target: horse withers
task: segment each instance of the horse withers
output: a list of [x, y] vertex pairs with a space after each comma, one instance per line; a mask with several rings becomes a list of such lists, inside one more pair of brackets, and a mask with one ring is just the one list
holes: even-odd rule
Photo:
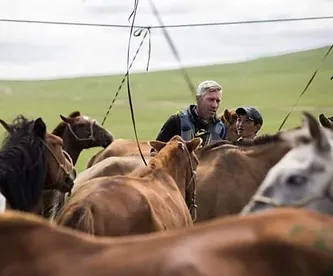
[[149, 160], [148, 166], [139, 167], [131, 173], [123, 176], [99, 177], [80, 184], [71, 195], [55, 221], [56, 223], [77, 229], [94, 235], [105, 236], [111, 236], [130, 235], [192, 226], [196, 215], [196, 209], [195, 199], [196, 191], [195, 172], [198, 162], [194, 151], [199, 147], [203, 139], [199, 138], [186, 142], [179, 136], [175, 136], [167, 143], [151, 140], [150, 145], [158, 151], [157, 155]]

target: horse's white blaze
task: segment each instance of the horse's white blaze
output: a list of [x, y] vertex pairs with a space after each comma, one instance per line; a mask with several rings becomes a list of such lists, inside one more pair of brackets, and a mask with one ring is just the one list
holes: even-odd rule
[[0, 213], [1, 213], [5, 212], [6, 206], [6, 199], [0, 192]]

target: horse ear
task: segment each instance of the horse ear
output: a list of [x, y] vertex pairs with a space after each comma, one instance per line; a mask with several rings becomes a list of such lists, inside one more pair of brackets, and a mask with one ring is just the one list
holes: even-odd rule
[[62, 121], [68, 124], [72, 123], [73, 119], [74, 118], [68, 117], [66, 117], [60, 114], [60, 119], [61, 117]]
[[323, 152], [324, 153], [328, 151], [330, 147], [330, 146], [327, 135], [326, 134], [318, 122], [311, 114], [307, 112], [303, 112], [304, 116], [304, 124], [308, 127], [310, 135], [314, 140], [316, 147], [317, 148], [319, 152]]
[[46, 126], [43, 120], [41, 119], [43, 118], [39, 118], [35, 120], [34, 124], [33, 129], [35, 133], [38, 137], [43, 138], [45, 137], [46, 130]]
[[9, 134], [13, 133], [13, 131], [11, 125], [6, 123], [6, 122], [1, 119], [0, 118], [0, 122], [2, 126], [3, 126], [6, 131], [8, 131], [8, 133], [11, 133]]
[[73, 112], [69, 114], [68, 118], [72, 118], [76, 117], [81, 116], [81, 115], [80, 111], [73, 111]]
[[148, 141], [148, 144], [157, 151], [159, 152], [167, 143], [159, 141]]
[[203, 139], [199, 137], [197, 137], [191, 140], [186, 142], [186, 145], [189, 151], [190, 152], [194, 151], [200, 148], [203, 141]]
[[224, 123], [226, 123], [230, 121], [231, 119], [231, 113], [227, 108], [226, 110], [225, 108], [224, 113], [222, 117], [224, 117], [225, 121]]
[[322, 126], [328, 128], [332, 129], [332, 124], [328, 118], [327, 117], [326, 118], [324, 114], [320, 114], [319, 116], [319, 120]]

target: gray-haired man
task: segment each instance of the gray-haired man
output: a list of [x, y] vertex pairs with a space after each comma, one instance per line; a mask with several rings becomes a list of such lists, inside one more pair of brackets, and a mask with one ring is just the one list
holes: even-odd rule
[[162, 127], [156, 139], [163, 142], [167, 142], [175, 135], [180, 135], [183, 139], [187, 141], [196, 137], [201, 137], [203, 140], [203, 145], [208, 145], [213, 141], [225, 139], [226, 132], [226, 128], [220, 119], [217, 118], [216, 114], [219, 107], [222, 96], [222, 86], [215, 81], [211, 80], [207, 80], [200, 83], [196, 92], [196, 104], [191, 105], [185, 110], [170, 116]]

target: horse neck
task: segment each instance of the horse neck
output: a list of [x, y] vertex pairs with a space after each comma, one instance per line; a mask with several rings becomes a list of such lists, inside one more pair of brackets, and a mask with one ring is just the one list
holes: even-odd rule
[[[150, 165], [160, 178], [163, 174], [163, 173], [171, 176], [176, 183], [179, 189], [184, 197], [185, 199], [186, 182], [188, 179], [187, 175], [189, 170], [188, 165], [189, 167], [189, 156], [185, 156], [181, 158], [176, 154], [169, 153], [167, 154], [159, 154], [149, 162]], [[183, 160], [187, 160], [184, 163]], [[178, 161], [181, 160], [181, 162]]]
[[209, 149], [201, 148], [195, 151], [195, 153], [197, 157], [200, 161], [200, 163], [205, 162], [206, 160], [210, 161], [220, 156], [226, 151], [230, 150], [231, 149], [235, 149], [236, 147], [236, 146], [226, 143], [227, 144], [223, 144], [215, 148]]
[[64, 140], [63, 138], [63, 150], [65, 150], [70, 156], [73, 162], [73, 165], [75, 165], [78, 159], [80, 154], [84, 148], [80, 146], [77, 142], [73, 141], [74, 140], [69, 138], [65, 138]]
[[257, 166], [258, 168], [260, 164], [263, 168], [269, 169], [272, 167], [291, 149], [290, 145], [286, 142], [282, 141], [278, 142], [273, 142], [265, 144], [255, 146], [251, 146], [248, 150], [245, 151], [246, 156], [250, 158], [251, 158], [251, 162]]
[[[83, 256], [87, 254], [93, 254], [98, 252], [106, 247], [102, 242], [95, 242], [90, 239], [90, 237], [78, 237], [72, 231], [65, 229], [59, 229], [50, 225], [46, 220], [41, 221], [40, 217], [31, 214], [19, 215], [14, 214], [14, 216], [10, 221], [9, 219], [11, 215], [11, 211], [7, 211], [4, 215], [8, 216], [8, 222], [0, 221], [0, 228], [8, 230], [0, 233], [0, 241], [2, 245], [8, 244], [8, 248], [29, 248], [29, 255], [27, 258], [37, 259], [46, 254], [49, 254], [51, 248], [54, 252], [63, 251], [69, 254], [82, 254]], [[10, 250], [6, 259], [9, 265], [12, 260], [13, 263], [17, 262], [17, 253], [15, 250]], [[24, 262], [25, 255], [23, 256], [21, 261]]]
[[76, 140], [67, 129], [69, 128], [65, 128], [64, 132], [59, 135], [58, 135], [63, 141], [63, 150], [65, 150], [70, 156], [73, 162], [73, 165], [75, 165], [78, 159], [80, 154], [84, 148]]

